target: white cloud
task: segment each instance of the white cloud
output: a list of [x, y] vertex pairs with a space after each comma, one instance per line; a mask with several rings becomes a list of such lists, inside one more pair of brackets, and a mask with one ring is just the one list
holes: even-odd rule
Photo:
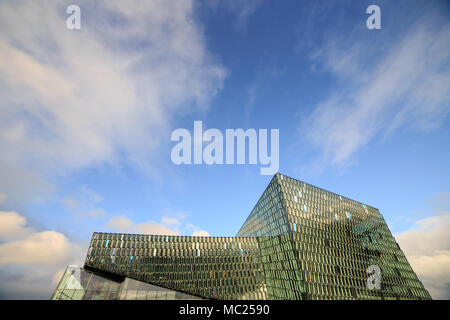
[[186, 223], [186, 228], [191, 231], [191, 235], [194, 236], [210, 236], [209, 232], [202, 230], [197, 226], [190, 223]]
[[[412, 267], [422, 282], [434, 299], [450, 299], [450, 234], [448, 231], [450, 228], [450, 212], [448, 208], [450, 197], [447, 197], [447, 202], [433, 209], [440, 214], [438, 215], [419, 220], [412, 229], [406, 231], [394, 236], [400, 245]], [[437, 195], [434, 199], [442, 199], [442, 194], [449, 194], [443, 193]], [[447, 212], [443, 212], [444, 208], [447, 208]]]
[[0, 211], [0, 240], [9, 240], [23, 237], [31, 233], [32, 229], [26, 227], [26, 219], [22, 216], [15, 212], [9, 211]]
[[198, 230], [200, 231], [196, 231], [192, 233], [192, 236], [206, 236], [206, 237], [210, 236], [209, 232], [208, 232], [204, 230]]
[[15, 212], [10, 212], [0, 211], [0, 239], [5, 240], [0, 246], [0, 265], [11, 264], [29, 264], [52, 265], [58, 264], [67, 259], [72, 252], [72, 246], [67, 238], [64, 234], [54, 231], [37, 231], [32, 228], [27, 226], [26, 218]]
[[111, 218], [107, 224], [106, 223], [106, 227], [118, 230], [128, 230], [133, 224], [133, 222], [125, 216], [123, 215], [120, 216]]
[[133, 228], [137, 233], [146, 234], [152, 234], [171, 235], [177, 235], [180, 233], [176, 230], [174, 230], [167, 227], [161, 224], [151, 222], [147, 222], [145, 223], [140, 223], [133, 226]]
[[0, 245], [0, 284], [0, 299], [30, 299], [34, 298], [49, 299], [56, 285], [54, 280], [56, 271], [64, 269], [69, 264], [81, 264], [83, 260], [83, 248], [88, 245], [70, 241], [63, 233], [47, 230], [39, 231], [27, 226], [26, 218], [15, 212], [0, 212], [0, 239], [4, 240]]
[[69, 247], [70, 245], [68, 239], [61, 233], [53, 231], [45, 231], [41, 232], [36, 232], [19, 241], [13, 241], [0, 245], [0, 265], [7, 264], [34, 264], [47, 265], [58, 264], [65, 260], [65, 259], [69, 253]]
[[125, 215], [115, 217], [111, 218], [106, 225], [107, 228], [113, 229], [118, 232], [131, 233], [150, 234], [173, 235], [179, 235], [178, 230], [171, 229], [169, 227], [159, 223], [153, 222], [134, 223], [132, 220], [128, 219]]
[[221, 87], [226, 74], [225, 70], [215, 62], [204, 46], [203, 36], [192, 15], [192, 1], [158, 1], [144, 2], [124, 1], [79, 2], [82, 12], [81, 30], [67, 30], [65, 7], [53, 1], [3, 1], [0, 5], [0, 112], [0, 149], [10, 151], [4, 154], [2, 162], [54, 172], [107, 163], [112, 164], [125, 161], [134, 165], [147, 166], [152, 161], [155, 149], [161, 141], [169, 136], [167, 132], [174, 115], [189, 112], [193, 105], [206, 109], [209, 100]]
[[444, 23], [438, 28], [430, 26], [426, 18], [424, 23], [417, 27], [413, 26], [391, 47], [370, 43], [366, 40], [350, 44], [344, 39], [329, 42], [325, 47], [314, 55], [313, 60], [337, 77], [340, 82], [339, 88], [329, 97], [317, 105], [312, 113], [304, 122], [302, 132], [323, 153], [323, 160], [340, 165], [349, 161], [356, 152], [378, 136], [384, 137], [401, 127], [410, 127], [422, 130], [428, 130], [438, 127], [445, 116], [449, 113], [450, 91], [450, 23]]

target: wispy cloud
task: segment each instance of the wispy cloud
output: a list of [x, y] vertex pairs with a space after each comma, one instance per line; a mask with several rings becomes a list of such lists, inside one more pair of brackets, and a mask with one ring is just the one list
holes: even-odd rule
[[95, 218], [106, 215], [105, 210], [97, 206], [105, 199], [101, 195], [96, 192], [85, 187], [82, 187], [76, 195], [68, 197], [62, 198], [61, 201], [66, 207], [70, 212], [74, 213], [78, 217], [89, 216], [87, 217]]
[[226, 1], [227, 5], [231, 8], [231, 10], [235, 12], [237, 16], [237, 24], [236, 24], [238, 28], [243, 28], [246, 24], [248, 19], [251, 15], [255, 13], [255, 12], [262, 3], [262, 0], [228, 0], [230, 1]]
[[163, 223], [170, 225], [175, 225], [180, 224], [180, 221], [178, 219], [174, 218], [163, 217], [161, 220]]
[[449, 214], [450, 212], [450, 191], [445, 191], [447, 192], [441, 192], [437, 193], [434, 197], [429, 200], [429, 202], [436, 215], [442, 215]]
[[428, 130], [438, 127], [450, 110], [450, 23], [430, 24], [426, 16], [419, 25], [413, 26], [390, 46], [378, 43], [371, 43], [363, 38], [356, 42], [352, 36], [352, 44], [344, 38], [331, 40], [320, 50], [316, 51], [312, 58], [323, 70], [335, 76], [338, 84], [334, 92], [327, 98], [318, 104], [304, 122], [302, 128], [302, 134], [306, 134], [307, 138], [322, 154], [322, 161], [336, 165], [344, 165], [350, 162], [356, 153], [376, 138], [386, 137], [398, 129], [406, 127], [421, 130]]
[[26, 203], [39, 202], [47, 198], [56, 190], [56, 186], [50, 182], [39, 172], [36, 172], [35, 170], [22, 167], [17, 164], [10, 164], [2, 163], [3, 159], [0, 159], [0, 191], [7, 197], [3, 199], [4, 203], [9, 203], [16, 206], [21, 206]]
[[232, 23], [234, 27], [237, 31], [241, 31], [245, 29], [247, 25], [249, 19], [257, 10], [261, 6], [263, 2], [262, 0], [212, 0], [207, 2], [208, 6], [216, 10], [222, 10], [224, 9], [230, 12], [234, 15], [235, 19]]
[[7, 196], [3, 193], [0, 192], [0, 204], [1, 204], [6, 200]]
[[0, 118], [0, 149], [10, 151], [2, 156], [2, 161], [55, 172], [103, 164], [116, 164], [124, 161], [135, 166], [143, 166], [150, 170], [155, 149], [166, 134], [175, 113], [185, 113], [196, 107], [206, 109], [209, 101], [221, 87], [226, 74], [224, 68], [216, 63], [205, 47], [202, 34], [192, 16], [192, 1], [171, 2], [161, 1], [142, 2], [124, 1], [79, 2], [82, 12], [81, 30], [67, 30], [65, 23], [67, 16], [64, 5], [50, 1], [3, 1], [0, 5]]

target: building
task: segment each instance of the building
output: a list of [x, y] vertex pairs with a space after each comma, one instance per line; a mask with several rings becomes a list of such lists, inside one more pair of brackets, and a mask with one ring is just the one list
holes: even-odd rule
[[417, 277], [390, 231], [378, 209], [319, 188], [281, 174], [276, 174], [273, 178], [235, 237], [208, 237], [97, 233], [93, 234], [85, 262], [84, 268], [68, 267], [52, 298], [57, 299], [270, 299], [314, 300], [319, 299], [432, 299]]

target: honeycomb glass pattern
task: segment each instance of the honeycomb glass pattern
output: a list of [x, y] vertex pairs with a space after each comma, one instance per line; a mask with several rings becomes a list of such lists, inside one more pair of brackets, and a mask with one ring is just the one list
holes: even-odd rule
[[265, 281], [258, 242], [256, 237], [206, 237], [184, 236], [141, 235], [134, 234], [94, 233], [84, 265], [178, 291], [213, 299], [266, 299]]
[[[274, 178], [281, 188], [282, 208], [287, 217], [292, 241], [292, 248], [303, 274], [304, 283], [306, 287], [306, 294], [301, 296], [310, 299], [432, 299], [410, 266], [404, 254], [395, 240], [378, 209], [283, 175], [277, 174]], [[381, 287], [377, 289], [369, 289], [367, 282], [370, 275], [367, 271], [368, 267], [374, 265], [379, 267], [381, 272]], [[269, 284], [267, 284], [270, 296], [271, 292]]]
[[[275, 174], [235, 237], [198, 237], [107, 233], [93, 233], [84, 267], [107, 272], [178, 292], [209, 299], [288, 299], [297, 300], [335, 299], [339, 300], [388, 299], [408, 300], [419, 299], [432, 299], [412, 269], [378, 209], [281, 174]], [[379, 286], [369, 286], [374, 266], [380, 271]]]

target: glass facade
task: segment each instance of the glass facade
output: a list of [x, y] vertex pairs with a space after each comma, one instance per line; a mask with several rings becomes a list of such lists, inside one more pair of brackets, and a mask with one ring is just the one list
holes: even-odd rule
[[[118, 276], [131, 279], [181, 293], [212, 299], [410, 299], [431, 299], [398, 245], [378, 209], [277, 173], [273, 178], [235, 237], [202, 237], [101, 233], [93, 234], [84, 267], [99, 270]], [[380, 286], [374, 288], [368, 283], [373, 281], [372, 268], [380, 270], [378, 277]], [[71, 288], [74, 292], [72, 297], [78, 298], [81, 293]], [[107, 299], [111, 297], [104, 294], [102, 298]]]
[[52, 300], [198, 300], [203, 298], [160, 287], [147, 283], [123, 277], [111, 277], [78, 267], [74, 266], [69, 266], [65, 271], [52, 297]]
[[[266, 279], [268, 299], [432, 299], [410, 266], [404, 254], [395, 240], [378, 209], [280, 174], [276, 174], [238, 233], [237, 236], [253, 236], [262, 237], [259, 242]], [[369, 289], [367, 281], [371, 274], [367, 272], [368, 266], [380, 267], [381, 285], [380, 289]]]
[[224, 299], [265, 299], [266, 294], [263, 271], [257, 237], [206, 237], [149, 235], [102, 233], [94, 233], [84, 265], [160, 286], [209, 298]]

